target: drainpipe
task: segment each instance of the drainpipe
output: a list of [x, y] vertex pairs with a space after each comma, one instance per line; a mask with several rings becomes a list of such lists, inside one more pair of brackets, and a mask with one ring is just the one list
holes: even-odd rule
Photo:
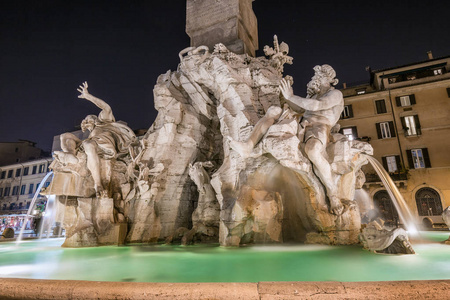
[[20, 179], [19, 181], [19, 185], [17, 197], [16, 201], [18, 204], [20, 196], [21, 192], [22, 180], [23, 179], [24, 165], [22, 163], [18, 163], [22, 166]]
[[395, 116], [394, 113], [394, 109], [392, 101], [390, 88], [388, 88], [389, 98], [391, 109], [391, 113], [393, 117], [393, 122], [395, 130], [397, 134], [396, 134], [398, 145], [400, 152], [400, 154], [401, 162], [404, 168], [406, 168], [406, 165], [405, 165], [403, 153], [400, 141], [399, 136], [400, 135], [398, 129]]

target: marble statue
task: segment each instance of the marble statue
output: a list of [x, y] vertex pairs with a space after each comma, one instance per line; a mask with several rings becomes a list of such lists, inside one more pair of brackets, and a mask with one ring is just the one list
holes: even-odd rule
[[369, 250], [379, 253], [400, 254], [413, 254], [415, 253], [409, 241], [407, 233], [403, 228], [388, 229], [383, 226], [384, 225], [382, 220], [374, 220], [368, 224], [364, 229], [363, 227], [360, 237], [361, 241], [364, 247]]
[[101, 111], [98, 116], [93, 115], [89, 115], [81, 122], [81, 128], [83, 132], [89, 129], [90, 133], [88, 138], [82, 141], [70, 132], [60, 135], [62, 151], [55, 151], [54, 155], [56, 160], [65, 165], [71, 164], [76, 165], [79, 161], [76, 155], [77, 151], [83, 151], [86, 155], [86, 165], [94, 181], [95, 189], [97, 197], [107, 197], [107, 190], [101, 180], [100, 163], [100, 159], [114, 159], [128, 154], [129, 147], [136, 139], [134, 132], [127, 126], [121, 123], [116, 122], [110, 106], [104, 101], [92, 95], [88, 91], [88, 84], [85, 82], [77, 89], [80, 93], [79, 98], [85, 99], [96, 105]]
[[358, 244], [362, 219], [354, 199], [355, 190], [361, 188], [364, 182], [361, 170], [372, 150], [370, 144], [350, 140], [340, 133], [336, 123], [343, 108], [342, 94], [332, 86], [337, 83], [335, 70], [328, 65], [316, 66], [305, 98], [294, 95], [291, 86], [293, 78], [283, 74], [283, 65], [293, 63], [288, 54], [288, 45], [274, 37], [274, 47], [265, 47], [266, 58], [233, 53], [224, 44], [216, 44], [212, 53], [207, 46], [189, 47], [179, 52], [179, 68], [159, 76], [153, 90], [157, 118], [144, 136], [137, 140], [131, 130], [115, 120], [109, 105], [88, 93], [86, 83], [79, 87], [80, 97], [91, 101], [101, 109], [99, 116], [87, 116], [82, 125], [91, 135], [82, 142], [70, 134], [61, 135], [62, 151], [56, 153], [53, 168], [55, 175], [47, 193], [57, 195], [65, 210], [64, 225], [70, 236], [66, 240], [65, 246], [87, 246], [126, 243], [180, 242], [184, 244], [199, 242], [217, 242], [225, 246], [238, 246], [243, 244], [296, 242], [330, 244]]
[[[315, 74], [307, 86], [307, 92], [308, 94], [306, 98], [294, 95], [293, 90], [289, 83], [286, 79], [282, 79], [280, 83], [280, 90], [291, 109], [298, 113], [303, 113], [300, 125], [301, 125], [305, 152], [308, 158], [314, 165], [316, 171], [323, 184], [325, 185], [331, 204], [331, 210], [334, 214], [338, 215], [342, 213], [343, 207], [337, 195], [337, 183], [332, 173], [331, 166], [325, 157], [331, 129], [337, 122], [344, 107], [343, 94], [332, 86], [338, 83], [334, 69], [330, 65], [314, 66]], [[248, 156], [251, 150], [261, 138], [266, 133], [268, 129], [281, 114], [282, 110], [278, 107], [270, 107], [265, 116], [256, 124], [251, 136], [245, 143], [231, 141], [230, 146], [244, 157]]]
[[[445, 208], [442, 214], [442, 217], [445, 223], [450, 230], [450, 206], [446, 208]], [[449, 237], [445, 242], [446, 244], [450, 244], [450, 235]]]

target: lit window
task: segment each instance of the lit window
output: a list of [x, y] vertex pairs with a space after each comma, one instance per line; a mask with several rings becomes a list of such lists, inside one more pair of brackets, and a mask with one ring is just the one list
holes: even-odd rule
[[404, 117], [404, 121], [405, 125], [406, 135], [417, 135], [417, 125], [415, 120], [415, 116], [406, 116], [408, 117]]
[[388, 172], [393, 173], [398, 171], [397, 160], [396, 161], [396, 156], [387, 156], [386, 159], [386, 161]]
[[366, 93], [366, 89], [365, 88], [363, 89], [357, 89], [356, 91], [357, 95], [365, 94]]
[[379, 124], [381, 125], [380, 126], [381, 134], [382, 139], [389, 138], [391, 137], [390, 131], [389, 124], [388, 122], [383, 122]]
[[410, 97], [408, 96], [404, 96], [400, 97], [401, 106], [409, 106], [411, 105], [410, 101]]
[[352, 105], [345, 105], [343, 110], [341, 114], [341, 118], [344, 119], [353, 117]]
[[412, 157], [415, 170], [416, 169], [421, 168], [425, 168], [425, 163], [423, 154], [422, 149], [412, 149], [411, 152]]
[[437, 70], [433, 70], [434, 75], [442, 75], [442, 69], [435, 69]]
[[408, 74], [407, 76], [407, 80], [415, 80], [416, 78], [416, 74]]
[[354, 126], [352, 127], [342, 128], [340, 131], [340, 133], [344, 135], [350, 140], [354, 140], [358, 137], [357, 133], [357, 129], [356, 126]]

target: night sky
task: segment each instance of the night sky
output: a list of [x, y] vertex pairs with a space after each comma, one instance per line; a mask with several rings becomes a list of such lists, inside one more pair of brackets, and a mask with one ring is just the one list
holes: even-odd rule
[[[0, 2], [0, 142], [10, 142], [24, 139], [33, 141], [44, 150], [50, 150], [54, 135], [73, 130], [87, 114], [98, 114], [99, 109], [88, 101], [79, 98], [76, 89], [83, 81], [89, 81], [89, 92], [111, 104], [116, 119], [126, 121], [132, 129], [149, 128], [156, 116], [153, 101], [152, 90], [158, 76], [170, 69], [175, 70], [179, 61], [178, 52], [189, 46], [189, 38], [185, 32], [185, 14], [186, 4], [184, 0], [82, 1], [31, 1], [12, 0]], [[259, 45], [257, 56], [261, 56], [263, 45], [272, 45], [274, 33], [289, 45], [295, 64], [285, 67], [285, 74], [293, 75], [295, 94], [305, 95], [305, 85], [313, 74], [313, 65], [328, 63], [334, 67], [341, 82], [354, 83], [368, 80], [367, 65], [376, 70], [426, 60], [429, 49], [437, 57], [450, 55], [450, 1], [342, 1], [256, 0], [252, 5], [258, 19]]]

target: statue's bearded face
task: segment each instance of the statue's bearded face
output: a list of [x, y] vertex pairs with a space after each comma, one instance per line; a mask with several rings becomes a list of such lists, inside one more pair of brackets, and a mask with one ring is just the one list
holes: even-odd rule
[[84, 131], [89, 130], [91, 133], [95, 126], [95, 121], [93, 119], [89, 119], [87, 118], [82, 121], [81, 126], [82, 132], [86, 132]]

